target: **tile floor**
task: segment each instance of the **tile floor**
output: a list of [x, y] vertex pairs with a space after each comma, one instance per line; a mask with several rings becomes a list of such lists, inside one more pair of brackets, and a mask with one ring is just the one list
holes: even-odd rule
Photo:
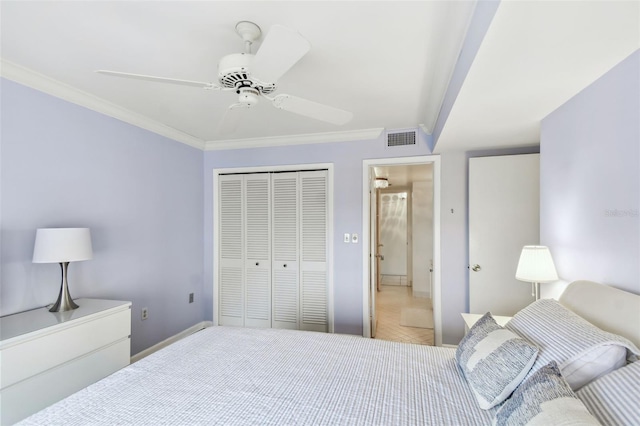
[[375, 338], [384, 340], [429, 345], [434, 345], [434, 333], [433, 329], [400, 326], [400, 317], [402, 307], [417, 307], [426, 306], [431, 308], [431, 299], [421, 298], [413, 298], [410, 287], [397, 284], [385, 284], [384, 278], [389, 276], [383, 276], [381, 290], [376, 295], [377, 329]]
[[404, 275], [381, 275], [381, 285], [407, 286], [407, 277]]

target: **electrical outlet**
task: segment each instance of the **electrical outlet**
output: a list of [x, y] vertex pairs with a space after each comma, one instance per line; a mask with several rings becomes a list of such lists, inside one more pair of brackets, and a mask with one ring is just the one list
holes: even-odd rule
[[146, 320], [148, 317], [148, 308], [142, 308], [141, 315], [142, 320]]
[[352, 243], [358, 243], [358, 240], [359, 238], [357, 233], [353, 233], [355, 234], [352, 234], [351, 239]]
[[194, 301], [194, 293], [190, 293], [189, 296], [189, 303], [193, 303]]
[[350, 243], [351, 239], [351, 237], [349, 233], [345, 233], [344, 236], [344, 242], [346, 243]]

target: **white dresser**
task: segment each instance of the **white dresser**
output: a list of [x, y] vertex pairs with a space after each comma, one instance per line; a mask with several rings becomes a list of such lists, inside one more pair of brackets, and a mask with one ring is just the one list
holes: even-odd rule
[[0, 424], [7, 425], [14, 423], [128, 365], [130, 358], [131, 302], [93, 299], [76, 299], [79, 308], [68, 312], [50, 313], [47, 308], [40, 308], [0, 318]]

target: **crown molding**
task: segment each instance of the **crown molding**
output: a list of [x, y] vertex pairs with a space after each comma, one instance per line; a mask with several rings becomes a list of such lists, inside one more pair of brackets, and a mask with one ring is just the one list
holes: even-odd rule
[[0, 76], [42, 92], [122, 121], [201, 150], [205, 147], [204, 141], [193, 136], [134, 112], [86, 92], [4, 59], [0, 58]]
[[384, 128], [367, 129], [338, 132], [330, 132], [294, 135], [243, 139], [212, 141], [206, 141], [204, 151], [218, 150], [237, 149], [263, 147], [283, 146], [324, 143], [345, 142], [363, 140], [377, 139], [384, 130]]
[[168, 138], [204, 151], [308, 144], [342, 142], [377, 139], [385, 129], [377, 128], [349, 131], [317, 133], [283, 136], [223, 140], [217, 141], [204, 141], [198, 138], [134, 112], [91, 94], [4, 59], [0, 58], [0, 76], [7, 79], [69, 102], [117, 119]]
[[424, 124], [419, 124], [418, 127], [427, 135], [431, 135], [431, 130]]

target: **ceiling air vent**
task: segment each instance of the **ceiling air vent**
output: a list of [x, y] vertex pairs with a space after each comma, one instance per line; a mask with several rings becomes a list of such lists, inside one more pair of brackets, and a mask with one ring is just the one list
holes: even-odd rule
[[390, 147], [409, 145], [416, 145], [416, 131], [409, 131], [410, 132], [387, 133], [387, 146]]

